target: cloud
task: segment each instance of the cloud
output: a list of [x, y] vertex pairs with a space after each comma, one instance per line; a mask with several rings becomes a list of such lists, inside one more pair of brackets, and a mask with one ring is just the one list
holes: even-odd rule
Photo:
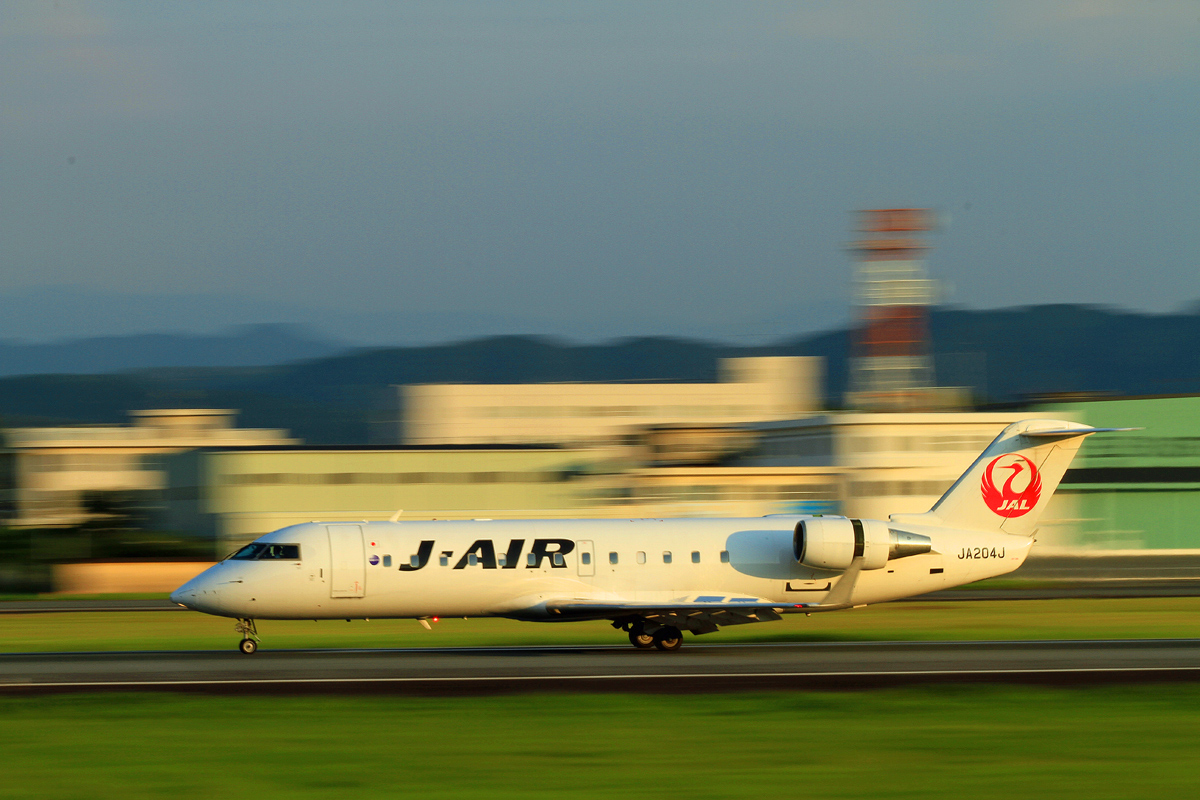
[[5, 105], [6, 123], [23, 122], [43, 127], [49, 122], [67, 123], [84, 117], [111, 116], [153, 117], [178, 105], [171, 87], [169, 61], [163, 57], [162, 49], [151, 39], [120, 20], [105, 16], [88, 2], [63, 0], [53, 3], [34, 2], [5, 5], [10, 16], [0, 33], [0, 64], [13, 95]]
[[1127, 84], [1141, 80], [1168, 77], [1193, 77], [1200, 66], [1200, 7], [1193, 2], [1132, 2], [1128, 0], [1073, 0], [1056, 3], [1026, 0], [997, 6], [996, 21], [1001, 37], [1017, 45], [1032, 45], [1053, 53], [1064, 68], [1072, 70], [1078, 82], [1098, 85]]
[[965, 72], [998, 82], [1015, 79], [1022, 91], [1038, 91], [1039, 73], [1053, 77], [1049, 85], [1054, 88], [1061, 69], [1074, 87], [1103, 86], [1171, 76], [1193, 77], [1200, 62], [1200, 7], [1190, 0], [1148, 3], [1129, 0], [1069, 0], [1061, 3], [1044, 0], [1012, 0], [1002, 3], [921, 2], [892, 4], [851, 0], [844, 2], [816, 2], [790, 7], [779, 13], [777, 31], [805, 43], [840, 46], [843, 55], [853, 54], [868, 61], [884, 80], [893, 70], [927, 69], [929, 77], [952, 76]]

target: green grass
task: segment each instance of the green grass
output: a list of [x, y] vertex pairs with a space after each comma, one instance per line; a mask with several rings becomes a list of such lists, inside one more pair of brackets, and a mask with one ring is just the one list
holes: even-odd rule
[[1043, 797], [1096, 800], [1197, 796], [1200, 778], [1194, 759], [1200, 750], [1200, 687], [1188, 686], [1056, 690], [1003, 687], [949, 687], [846, 693], [789, 693], [688, 696], [542, 695], [496, 698], [192, 697], [161, 694], [0, 698], [0, 752], [4, 752], [2, 795], [13, 800], [92, 797], [149, 798], [381, 797], [596, 798], [633, 797], [696, 798], [969, 798], [979, 800]]
[[[784, 621], [732, 627], [687, 642], [1036, 639], [1200, 638], [1200, 597], [1173, 598], [1085, 599], [890, 603], [854, 610], [785, 617]], [[232, 620], [183, 611], [0, 614], [0, 652], [229, 649], [237, 643]], [[444, 619], [427, 632], [413, 620], [331, 621], [259, 621], [264, 648], [460, 646], [531, 644], [625, 643], [624, 635], [603, 622], [541, 624], [492, 619]]]

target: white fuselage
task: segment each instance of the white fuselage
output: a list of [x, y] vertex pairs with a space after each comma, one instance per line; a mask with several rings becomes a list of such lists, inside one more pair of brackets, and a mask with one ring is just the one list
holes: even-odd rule
[[[586, 614], [563, 617], [545, 607], [551, 601], [664, 603], [763, 600], [802, 611], [801, 605], [820, 605], [843, 577], [842, 572], [814, 569], [797, 562], [791, 537], [800, 516], [774, 516], [766, 518], [371, 522], [311, 523], [287, 527], [260, 538], [257, 542], [299, 545], [299, 559], [223, 560], [178, 589], [171, 599], [198, 611], [246, 619], [419, 618], [441, 616], [496, 616], [546, 621], [588, 618]], [[932, 552], [890, 560], [883, 568], [861, 571], [846, 602], [859, 605], [902, 598], [1011, 572], [1023, 563], [1033, 540], [1003, 533], [910, 528], [932, 539]]]

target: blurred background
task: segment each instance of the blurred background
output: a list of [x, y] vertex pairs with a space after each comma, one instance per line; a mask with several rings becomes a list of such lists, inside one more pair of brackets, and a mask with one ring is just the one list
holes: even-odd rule
[[0, 593], [162, 591], [244, 543], [285, 524], [320, 519], [689, 516], [834, 513], [873, 518], [927, 509], [1007, 422], [1036, 415], [1146, 430], [1087, 442], [1049, 508], [1025, 575], [1110, 579], [1134, 563], [1200, 573], [1200, 194], [1195, 134], [1200, 105], [1200, 16], [1194, 3], [804, 3], [567, 6], [520, 1], [502, 4], [262, 3], [239, 8], [74, 2], [8, 4], [0, 28], [6, 97], [0, 108], [0, 203], [6, 268], [0, 276], [0, 512]]

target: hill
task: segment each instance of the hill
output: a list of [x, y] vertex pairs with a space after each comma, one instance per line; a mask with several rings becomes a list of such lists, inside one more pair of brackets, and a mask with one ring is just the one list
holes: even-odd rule
[[270, 365], [331, 355], [347, 350], [346, 345], [320, 339], [299, 326], [280, 324], [266, 324], [237, 328], [226, 334], [206, 335], [166, 333], [95, 337], [43, 343], [27, 343], [0, 340], [0, 377], [34, 374], [98, 374], [124, 372], [162, 367], [217, 367]]
[[[364, 349], [268, 367], [176, 367], [138, 370], [109, 375], [30, 375], [0, 379], [0, 416], [7, 425], [123, 422], [126, 409], [195, 406], [240, 408], [242, 426], [285, 427], [311, 443], [361, 443], [383, 440], [397, 384], [432, 382], [654, 381], [701, 382], [716, 380], [718, 358], [742, 355], [812, 355], [826, 358], [826, 401], [836, 408], [845, 389], [851, 333], [840, 330], [752, 348], [668, 338], [642, 338], [595, 345], [577, 345], [541, 337], [504, 336], [436, 346]], [[1200, 314], [1149, 315], [1085, 306], [1058, 305], [984, 311], [937, 309], [930, 321], [939, 384], [972, 386], [983, 404], [1013, 404], [1037, 395], [1077, 392], [1119, 396], [1200, 392]]]

